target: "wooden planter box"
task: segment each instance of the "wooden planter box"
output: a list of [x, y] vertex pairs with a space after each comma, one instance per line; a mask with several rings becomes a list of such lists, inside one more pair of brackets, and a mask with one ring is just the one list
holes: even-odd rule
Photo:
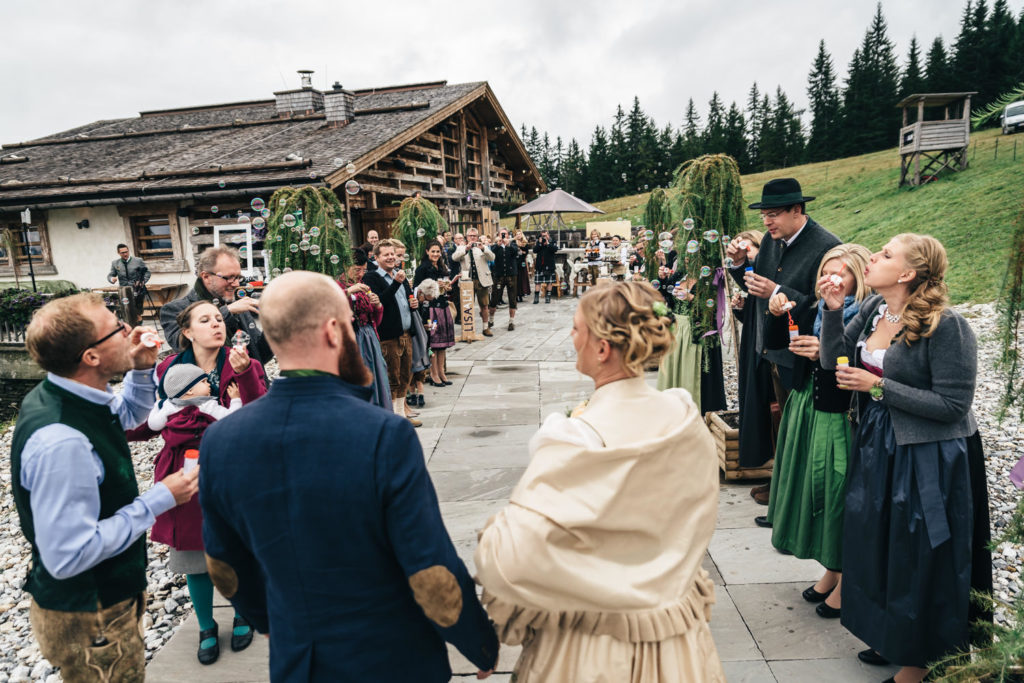
[[731, 424], [738, 424], [738, 412], [733, 411], [721, 413], [710, 412], [705, 415], [706, 422], [715, 441], [721, 470], [726, 480], [771, 478], [773, 460], [770, 460], [761, 467], [754, 469], [741, 469], [739, 465], [739, 429]]

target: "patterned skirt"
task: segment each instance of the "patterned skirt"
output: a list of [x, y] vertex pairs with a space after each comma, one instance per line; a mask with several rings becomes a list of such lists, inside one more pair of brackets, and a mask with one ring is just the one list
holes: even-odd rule
[[436, 329], [429, 334], [429, 345], [431, 349], [438, 350], [444, 350], [455, 345], [454, 336], [454, 324], [450, 308], [446, 306], [443, 307], [431, 307], [429, 310], [430, 322], [436, 322]]

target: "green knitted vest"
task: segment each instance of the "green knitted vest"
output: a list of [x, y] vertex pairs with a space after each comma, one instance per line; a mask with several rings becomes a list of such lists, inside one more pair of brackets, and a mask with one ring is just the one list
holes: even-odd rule
[[[21, 454], [26, 442], [36, 430], [59, 422], [85, 434], [103, 464], [104, 476], [99, 486], [101, 520], [111, 517], [122, 507], [132, 502], [139, 494], [130, 452], [123, 427], [108, 406], [92, 403], [45, 380], [31, 391], [23, 401], [14, 433], [11, 454], [12, 490], [22, 530], [32, 549], [30, 570], [24, 587], [42, 608], [70, 612], [93, 612], [134, 596], [146, 589], [146, 553], [145, 536], [141, 537], [124, 551], [75, 576], [65, 579], [56, 579], [43, 567], [35, 541], [35, 532], [30, 502], [31, 492], [21, 486]], [[92, 457], [89, 453], [82, 452], [82, 457]]]

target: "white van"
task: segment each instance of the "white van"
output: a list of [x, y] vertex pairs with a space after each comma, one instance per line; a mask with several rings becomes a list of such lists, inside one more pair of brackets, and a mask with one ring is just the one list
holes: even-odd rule
[[1016, 132], [1024, 131], [1024, 99], [1010, 104], [1005, 109], [1001, 117], [1002, 127], [1002, 133], [1005, 135]]

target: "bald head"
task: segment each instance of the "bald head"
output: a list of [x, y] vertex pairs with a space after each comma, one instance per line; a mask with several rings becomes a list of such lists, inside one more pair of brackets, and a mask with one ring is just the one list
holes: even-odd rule
[[324, 334], [332, 319], [342, 324], [351, 324], [351, 310], [341, 288], [327, 276], [306, 271], [293, 271], [274, 279], [266, 288], [260, 301], [260, 317], [265, 336], [277, 356], [287, 355], [291, 349], [312, 349], [325, 345]]

